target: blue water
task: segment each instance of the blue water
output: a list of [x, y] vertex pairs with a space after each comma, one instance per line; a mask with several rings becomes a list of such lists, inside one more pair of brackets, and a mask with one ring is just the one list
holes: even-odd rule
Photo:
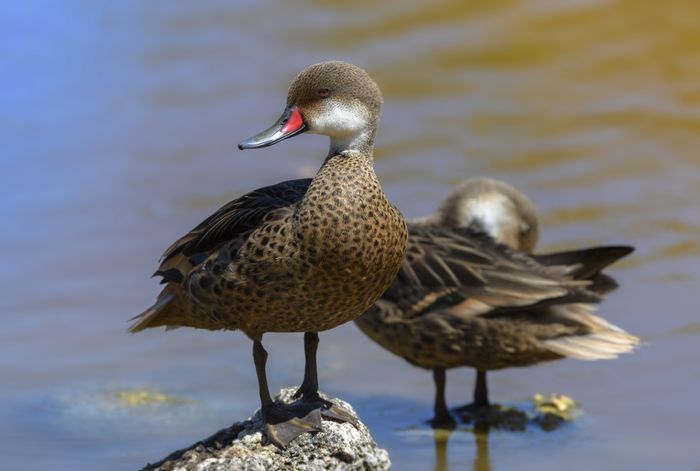
[[[491, 375], [491, 393], [494, 400], [521, 404], [534, 392], [566, 392], [582, 404], [584, 416], [574, 424], [551, 434], [495, 432], [478, 441], [468, 430], [452, 434], [443, 456], [423, 421], [431, 416], [432, 377], [385, 353], [349, 324], [321, 335], [320, 360], [321, 388], [352, 402], [399, 470], [450, 469], [592, 469], [694, 469], [697, 459], [700, 322], [695, 294], [700, 266], [700, 96], [697, 92], [698, 19], [692, 1], [656, 6], [629, 1], [565, 2], [403, 2], [397, 3], [236, 2], [178, 3], [162, 1], [97, 3], [76, 0], [8, 2], [0, 5], [0, 236], [3, 327], [0, 331], [0, 449], [3, 469], [133, 469], [158, 459], [250, 414], [258, 404], [249, 342], [241, 333], [214, 333], [186, 330], [126, 335], [127, 319], [149, 306], [159, 289], [150, 277], [164, 248], [225, 201], [251, 189], [290, 178], [312, 175], [326, 151], [324, 138], [305, 135], [265, 151], [238, 153], [236, 143], [270, 124], [282, 110], [288, 82], [303, 66], [329, 58], [345, 59], [367, 68], [384, 90], [385, 105], [377, 144], [376, 169], [388, 194], [409, 217], [427, 214], [461, 178], [483, 174], [509, 181], [531, 197], [542, 213], [542, 248], [574, 247], [602, 243], [627, 243], [637, 246], [636, 255], [613, 272], [623, 287], [602, 306], [600, 314], [648, 341], [638, 352], [613, 362], [562, 361], [530, 369], [508, 370]], [[300, 335], [267, 335], [272, 389], [298, 383], [302, 375], [302, 343]], [[113, 399], [117, 391], [157, 390], [178, 401], [130, 408]], [[473, 373], [466, 370], [449, 373], [447, 398], [453, 405], [468, 401]]]

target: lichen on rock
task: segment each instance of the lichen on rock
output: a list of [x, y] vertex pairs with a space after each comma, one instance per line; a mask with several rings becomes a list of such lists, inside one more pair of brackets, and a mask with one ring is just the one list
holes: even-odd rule
[[[311, 471], [332, 470], [387, 470], [391, 467], [387, 451], [379, 448], [371, 436], [369, 430], [358, 418], [356, 426], [349, 423], [341, 423], [325, 419], [322, 424], [322, 431], [315, 434], [305, 434], [297, 438], [288, 445], [286, 449], [280, 449], [267, 442], [262, 432], [264, 426], [259, 410], [252, 417], [220, 431], [210, 437], [191, 446], [173, 453], [161, 461], [144, 467], [143, 471], [222, 471], [226, 470], [257, 471], [269, 471], [294, 469]], [[292, 402], [295, 390], [290, 388], [281, 390], [275, 400], [285, 403]], [[354, 415], [358, 416], [349, 404], [339, 399], [324, 397], [349, 411]]]
[[581, 412], [580, 406], [569, 396], [558, 394], [551, 394], [547, 396], [537, 393], [532, 398], [532, 403], [536, 414], [535, 421], [544, 431], [551, 431], [556, 429], [565, 423], [573, 421]]

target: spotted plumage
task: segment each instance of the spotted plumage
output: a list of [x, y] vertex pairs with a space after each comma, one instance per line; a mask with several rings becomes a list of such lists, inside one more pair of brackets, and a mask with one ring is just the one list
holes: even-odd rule
[[157, 316], [148, 319], [148, 326], [184, 326], [208, 329], [242, 330], [254, 339], [266, 332], [301, 332], [326, 330], [353, 319], [374, 302], [389, 285], [403, 256], [405, 245], [405, 226], [397, 210], [388, 203], [368, 160], [361, 153], [346, 151], [327, 162], [314, 179], [291, 180], [257, 190], [229, 203], [171, 246], [165, 253], [159, 272], [172, 280], [162, 293], [175, 294], [167, 309], [160, 309]]
[[[317, 430], [321, 423], [309, 417], [319, 412], [339, 420], [347, 420], [347, 415], [318, 398], [315, 355], [319, 332], [352, 320], [373, 304], [395, 278], [404, 257], [407, 241], [407, 227], [400, 212], [388, 202], [373, 169], [373, 144], [382, 100], [378, 87], [363, 70], [350, 64], [335, 61], [313, 65], [301, 72], [291, 85], [284, 114], [273, 127], [241, 143], [240, 149], [264, 147], [305, 131], [328, 135], [331, 143], [328, 155], [314, 178], [287, 181], [253, 191], [225, 205], [167, 249], [157, 272], [166, 285], [155, 304], [139, 316], [130, 330], [134, 332], [153, 327], [192, 327], [213, 330], [241, 330], [254, 341], [254, 356], [261, 393], [261, 402], [268, 421], [268, 438], [282, 447], [300, 433]], [[261, 344], [263, 334], [269, 332], [305, 332], [306, 370], [300, 393], [303, 403], [287, 410], [271, 403], [265, 372], [266, 353]]]

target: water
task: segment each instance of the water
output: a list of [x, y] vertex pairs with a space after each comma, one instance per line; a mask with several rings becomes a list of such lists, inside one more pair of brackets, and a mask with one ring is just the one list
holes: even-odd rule
[[[126, 335], [127, 319], [151, 304], [159, 287], [149, 278], [163, 249], [222, 203], [252, 188], [314, 173], [326, 149], [323, 137], [303, 136], [263, 151], [238, 153], [235, 143], [269, 125], [281, 113], [288, 82], [304, 65], [335, 57], [365, 66], [384, 91], [385, 105], [377, 143], [376, 168], [388, 195], [411, 218], [430, 212], [455, 183], [469, 176], [486, 175], [510, 181], [533, 199], [542, 213], [542, 250], [606, 243], [631, 243], [638, 252], [613, 271], [623, 287], [604, 304], [602, 314], [648, 342], [640, 351], [614, 362], [563, 362], [491, 374], [491, 397], [505, 403], [521, 403], [534, 392], [566, 392], [581, 403], [586, 413], [577, 423], [557, 432], [493, 432], [485, 438], [463, 430], [436, 440], [422, 421], [430, 417], [433, 385], [428, 372], [417, 370], [374, 345], [349, 324], [321, 335], [320, 360], [321, 388], [352, 401], [399, 469], [590, 469], [603, 463], [607, 469], [697, 469], [700, 322], [695, 294], [700, 266], [700, 93], [698, 89], [700, 22], [694, 2], [585, 1], [355, 2], [115, 2], [108, 5], [76, 0], [7, 2], [0, 7], [0, 179], [2, 326], [0, 333], [0, 446], [3, 469], [133, 469], [189, 444], [247, 415], [258, 405], [249, 342], [242, 334], [183, 330]], [[272, 388], [298, 383], [302, 375], [302, 338], [290, 335], [266, 335]], [[472, 372], [457, 370], [448, 375], [448, 400], [455, 405], [470, 399]], [[118, 392], [142, 389], [163, 393], [174, 400], [133, 407], [116, 400]]]

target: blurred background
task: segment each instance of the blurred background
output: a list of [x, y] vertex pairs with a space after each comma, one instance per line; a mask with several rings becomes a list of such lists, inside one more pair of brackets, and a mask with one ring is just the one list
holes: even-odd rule
[[[492, 400], [517, 405], [536, 392], [569, 394], [583, 406], [584, 416], [557, 432], [494, 432], [482, 437], [463, 429], [437, 445], [424, 421], [432, 416], [432, 376], [379, 349], [350, 324], [322, 334], [319, 357], [321, 389], [351, 401], [399, 470], [492, 469], [581, 470], [700, 469], [697, 451], [700, 373], [700, 316], [697, 299], [700, 259], [700, 17], [694, 1], [653, 2], [644, 0], [315, 2], [307, 1], [109, 2], [27, 0], [0, 4], [0, 248], [0, 313], [0, 450], [4, 469], [135, 469], [248, 416], [258, 405], [250, 341], [240, 333], [181, 330], [127, 335], [127, 320], [151, 304], [160, 289], [151, 275], [164, 248], [229, 199], [260, 186], [315, 173], [326, 151], [326, 138], [305, 135], [265, 150], [240, 153], [235, 144], [271, 124], [282, 111], [289, 81], [307, 64], [338, 58], [365, 67], [383, 89], [385, 102], [376, 148], [376, 168], [388, 196], [411, 218], [431, 212], [456, 182], [483, 174], [511, 182], [531, 197], [542, 213], [541, 250], [624, 243], [637, 246], [637, 253], [611, 270], [623, 286], [604, 303], [600, 314], [647, 341], [645, 348], [616, 361], [587, 363], [571, 360], [490, 374]], [[302, 335], [266, 335], [271, 389], [299, 384], [303, 369]], [[458, 405], [470, 401], [473, 372], [464, 368], [448, 375], [448, 401]]]

